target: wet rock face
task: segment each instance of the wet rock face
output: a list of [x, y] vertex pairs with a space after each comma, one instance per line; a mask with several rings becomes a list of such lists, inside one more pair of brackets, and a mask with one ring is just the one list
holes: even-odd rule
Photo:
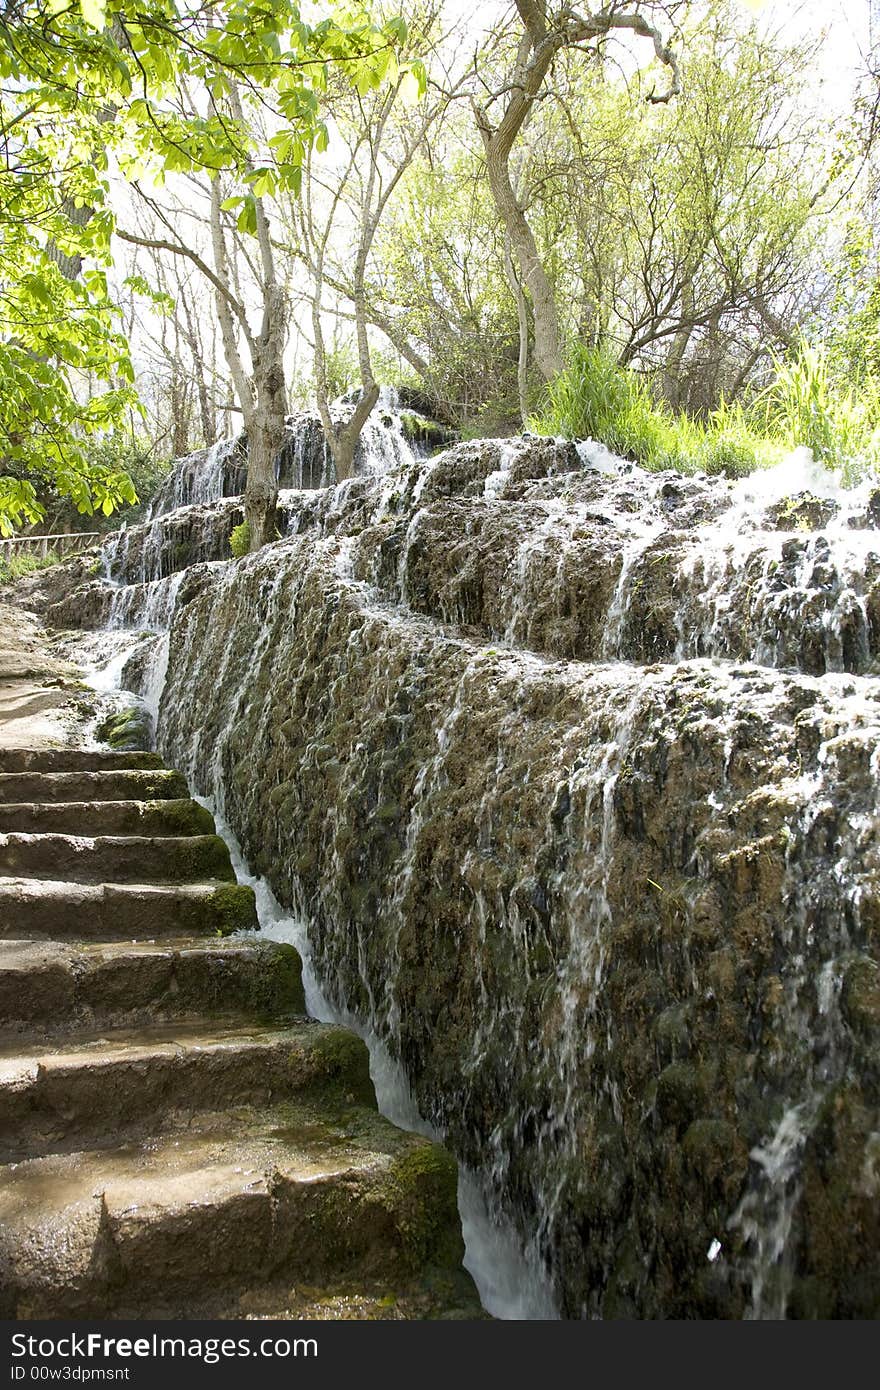
[[244, 492], [247, 464], [247, 436], [243, 434], [234, 438], [222, 440], [209, 448], [202, 449], [177, 460], [152, 502], [152, 514], [156, 516], [185, 506], [210, 502], [232, 496], [239, 496]]
[[154, 520], [119, 531], [103, 546], [104, 573], [116, 585], [144, 584], [167, 577], [195, 564], [230, 559], [229, 537], [232, 530], [244, 520], [244, 512], [241, 498], [230, 499], [196, 506], [183, 506], [177, 510], [157, 515]]
[[878, 1041], [880, 682], [869, 673], [877, 652], [877, 554], [845, 509], [817, 533], [785, 532], [725, 481], [601, 472], [569, 445], [532, 441], [465, 444], [429, 464], [315, 495], [295, 511], [291, 538], [218, 572], [212, 584], [175, 612], [159, 744], [200, 790], [219, 795], [253, 868], [306, 917], [325, 984], [378, 1031], [407, 1068], [419, 1104], [464, 1161], [489, 1175], [497, 1198], [550, 1268], [564, 1316], [874, 1316], [880, 1303], [880, 1045]]
[[[355, 449], [355, 472], [369, 476], [384, 470], [388, 463], [409, 464], [452, 441], [452, 432], [419, 410], [424, 401], [411, 396], [402, 398], [393, 388], [382, 388], [378, 405], [364, 426]], [[244, 494], [247, 474], [247, 434], [243, 433], [177, 460], [153, 500], [151, 511], [154, 517], [186, 506], [203, 504]], [[278, 488], [285, 490], [310, 490], [326, 487], [336, 477], [318, 413], [305, 410], [287, 418], [285, 438], [275, 463]], [[349, 418], [361, 393], [354, 391], [331, 405], [331, 417], [336, 424]]]

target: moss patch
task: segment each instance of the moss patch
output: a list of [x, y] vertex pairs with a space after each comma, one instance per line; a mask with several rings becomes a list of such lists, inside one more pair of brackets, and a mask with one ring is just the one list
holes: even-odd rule
[[216, 889], [203, 903], [205, 924], [207, 928], [221, 936], [228, 936], [240, 931], [258, 930], [254, 890], [248, 886], [236, 883]]
[[96, 731], [97, 737], [114, 749], [121, 751], [148, 751], [152, 740], [152, 722], [148, 713], [142, 708], [131, 707], [112, 714], [99, 725]]

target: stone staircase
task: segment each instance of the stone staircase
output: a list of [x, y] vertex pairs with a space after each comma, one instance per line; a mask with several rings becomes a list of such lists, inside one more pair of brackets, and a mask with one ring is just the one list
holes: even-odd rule
[[473, 1285], [463, 1269], [454, 1162], [439, 1146], [394, 1128], [377, 1114], [365, 1047], [352, 1034], [305, 1018], [299, 959], [292, 947], [239, 934], [257, 926], [252, 889], [239, 885], [210, 815], [190, 799], [183, 779], [150, 753], [0, 749], [0, 1317], [231, 1317], [388, 1318], [481, 1316]]

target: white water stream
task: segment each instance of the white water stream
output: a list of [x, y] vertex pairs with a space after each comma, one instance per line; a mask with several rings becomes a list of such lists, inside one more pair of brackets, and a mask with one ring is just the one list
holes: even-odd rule
[[[371, 1074], [380, 1112], [398, 1127], [423, 1134], [442, 1144], [443, 1138], [420, 1116], [402, 1067], [395, 1061], [382, 1041], [353, 1014], [334, 1005], [323, 990], [316, 974], [306, 924], [282, 908], [265, 879], [251, 875], [233, 831], [209, 798], [195, 798], [213, 814], [217, 830], [228, 845], [238, 881], [254, 888], [261, 933], [268, 939], [292, 944], [301, 956], [306, 1004], [309, 1015], [320, 1021], [344, 1026], [361, 1038], [369, 1050]], [[545, 1320], [558, 1318], [551, 1290], [536, 1257], [526, 1256], [512, 1227], [494, 1217], [478, 1175], [459, 1165], [458, 1201], [466, 1252], [464, 1263], [475, 1283], [485, 1310], [502, 1320]]]

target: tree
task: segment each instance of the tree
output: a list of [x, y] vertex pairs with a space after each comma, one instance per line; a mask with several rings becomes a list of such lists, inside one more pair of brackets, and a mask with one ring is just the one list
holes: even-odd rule
[[[351, 476], [359, 437], [381, 391], [374, 375], [368, 326], [376, 323], [370, 272], [375, 238], [392, 200], [432, 126], [446, 109], [451, 93], [441, 83], [426, 97], [427, 77], [422, 56], [435, 42], [440, 7], [432, 1], [409, 15], [408, 40], [399, 53], [397, 80], [369, 96], [341, 89], [332, 105], [335, 141], [338, 147], [334, 168], [320, 168], [318, 158], [309, 154], [304, 196], [290, 211], [298, 242], [288, 250], [306, 265], [311, 281], [311, 319], [318, 409], [338, 480]], [[352, 305], [360, 387], [359, 397], [349, 418], [337, 421], [331, 417], [323, 321], [324, 298], [327, 287]]]
[[519, 174], [540, 254], [555, 286], [562, 336], [610, 348], [622, 362], [652, 373], [671, 404], [700, 412], [737, 395], [767, 354], [785, 346], [800, 323], [815, 310], [821, 288], [816, 270], [831, 230], [828, 216], [846, 180], [830, 176], [835, 165], [824, 116], [811, 102], [817, 54], [803, 44], [793, 47], [749, 21], [731, 4], [716, 2], [684, 26], [680, 99], [672, 105], [647, 105], [633, 86], [563, 54], [554, 78], [554, 98], [537, 111], [519, 151]]
[[515, 401], [518, 325], [505, 272], [505, 240], [483, 172], [482, 161], [463, 109], [452, 109], [419, 152], [377, 236], [374, 282], [367, 306], [371, 322], [381, 329], [420, 380], [434, 415], [456, 427], [472, 428], [486, 407], [491, 413], [490, 428], [510, 426], [516, 419]]
[[[44, 511], [39, 495], [48, 483], [72, 500], [81, 512], [110, 511], [120, 503], [135, 500], [131, 482], [121, 470], [89, 464], [87, 437], [122, 422], [134, 401], [131, 363], [107, 283], [109, 213], [105, 205], [104, 168], [91, 157], [94, 115], [70, 121], [66, 91], [48, 102], [39, 88], [28, 85], [17, 34], [11, 36], [9, 7], [0, 19], [0, 315], [0, 534], [8, 535], [22, 522], [38, 523]], [[85, 267], [78, 278], [69, 278], [62, 268], [72, 264]], [[85, 224], [77, 216], [77, 210], [87, 206], [97, 211]], [[88, 379], [106, 390], [87, 393]]]
[[[6, 365], [18, 410], [5, 424], [6, 456], [30, 472], [38, 460], [20, 441], [50, 429], [42, 404], [49, 378], [61, 409], [56, 431], [59, 480], [79, 455], [79, 435], [130, 404], [131, 393], [116, 385], [100, 406], [77, 407], [69, 370], [81, 364], [96, 375], [132, 377], [122, 341], [105, 332], [111, 310], [103, 277], [92, 262], [108, 258], [113, 221], [107, 205], [107, 148], [111, 146], [124, 175], [157, 178], [199, 170], [215, 177], [231, 170], [246, 189], [241, 221], [260, 238], [257, 201], [283, 183], [298, 189], [305, 150], [322, 134], [318, 98], [335, 64], [366, 92], [384, 81], [406, 27], [394, 17], [378, 27], [355, 5], [310, 26], [290, 0], [208, 0], [191, 4], [162, 0], [13, 0], [0, 15], [0, 78], [4, 82], [2, 120], [12, 181], [23, 177], [32, 194], [25, 206], [17, 193], [4, 198], [0, 211], [7, 259], [26, 244], [35, 275], [23, 299], [8, 291]], [[250, 124], [235, 111], [243, 95], [254, 104], [270, 100], [278, 120], [275, 160], [264, 162]], [[265, 518], [272, 508], [260, 442], [249, 482], [254, 544], [271, 532]], [[32, 483], [10, 477], [0, 488], [6, 525], [36, 511]], [[80, 278], [69, 291], [47, 269], [52, 245], [83, 266]], [[274, 378], [253, 363], [257, 392], [280, 398]], [[100, 504], [112, 507], [131, 487], [121, 480], [115, 494], [108, 482]], [[65, 315], [70, 326], [63, 334], [57, 324], [72, 301], [81, 303], [82, 315]], [[54, 337], [34, 308], [41, 303], [51, 311]], [[85, 506], [93, 505], [91, 486], [79, 477]], [[190, 90], [206, 95], [191, 103]], [[38, 364], [27, 373], [24, 358]]]
[[[552, 282], [542, 261], [534, 235], [512, 182], [510, 164], [512, 149], [531, 114], [558, 54], [602, 41], [615, 31], [627, 31], [651, 40], [657, 60], [669, 70], [670, 81], [665, 93], [650, 91], [648, 101], [665, 102], [679, 91], [678, 60], [643, 11], [660, 7], [612, 3], [595, 12], [581, 14], [567, 5], [555, 9], [545, 0], [515, 0], [522, 28], [515, 56], [498, 89], [482, 101], [474, 99], [473, 111], [485, 152], [487, 179], [533, 309], [535, 363], [548, 382], [561, 372], [564, 364], [561, 338]], [[498, 103], [500, 116], [491, 110]]]

